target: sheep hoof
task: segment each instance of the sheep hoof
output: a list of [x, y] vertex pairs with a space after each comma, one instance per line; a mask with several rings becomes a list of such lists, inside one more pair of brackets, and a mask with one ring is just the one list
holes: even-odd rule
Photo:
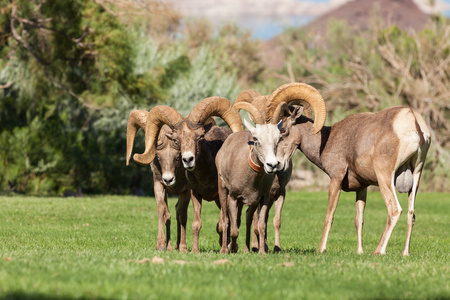
[[229, 252], [233, 253], [237, 253], [238, 251], [238, 245], [239, 244], [235, 243], [236, 244], [230, 243], [227, 248], [228, 248]]
[[156, 249], [158, 250], [156, 251], [166, 251], [166, 246], [164, 245], [157, 245]]
[[259, 252], [259, 248], [257, 247], [252, 247], [252, 252], [256, 252], [254, 253]]
[[316, 252], [316, 253], [321, 254], [322, 253], [326, 253], [326, 249], [321, 249], [319, 248]]
[[273, 252], [278, 253], [282, 250], [281, 249], [279, 246], [274, 246]]

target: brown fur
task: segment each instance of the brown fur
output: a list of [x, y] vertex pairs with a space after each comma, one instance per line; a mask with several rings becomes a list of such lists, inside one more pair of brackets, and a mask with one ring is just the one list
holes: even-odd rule
[[[195, 129], [189, 128], [185, 122], [181, 128], [173, 133], [171, 139], [177, 141], [181, 148], [182, 158], [184, 152], [190, 151], [194, 154], [195, 166], [193, 170], [186, 170], [185, 173], [188, 181], [191, 187], [191, 195], [194, 211], [194, 220], [192, 224], [193, 236], [193, 243], [192, 252], [199, 252], [198, 243], [199, 233], [202, 226], [201, 217], [201, 212], [202, 200], [214, 201], [221, 211], [221, 215], [220, 220], [223, 219], [224, 212], [221, 208], [225, 206], [220, 204], [218, 193], [218, 183], [217, 170], [214, 162], [217, 153], [225, 140], [231, 133], [230, 129], [223, 127], [213, 126], [210, 130], [208, 125], [199, 127]], [[221, 252], [227, 252], [226, 247], [226, 238], [224, 239], [223, 223], [219, 221], [217, 228], [220, 238], [219, 242], [222, 246]]]
[[313, 121], [303, 116], [296, 119], [295, 123], [290, 129], [290, 133], [280, 145], [284, 143], [291, 143], [296, 144], [309, 160], [315, 164], [330, 176], [331, 181], [329, 191], [328, 206], [321, 243], [318, 251], [323, 253], [326, 249], [326, 243], [341, 189], [345, 191], [356, 191], [357, 195], [355, 224], [358, 237], [358, 253], [362, 253], [362, 235], [363, 217], [368, 185], [378, 185], [383, 196], [388, 212], [388, 217], [385, 228], [375, 254], [384, 254], [389, 238], [402, 211], [397, 199], [394, 188], [396, 177], [408, 168], [412, 173], [407, 183], [403, 183], [403, 190], [409, 186], [408, 232], [403, 254], [408, 255], [414, 215], [414, 203], [423, 166], [430, 142], [430, 133], [421, 116], [409, 108], [403, 107], [392, 107], [376, 113], [362, 113], [352, 115], [330, 127], [324, 127], [316, 136], [309, 133]]
[[[270, 191], [275, 175], [256, 171], [249, 165], [249, 156], [251, 156], [251, 160], [258, 165], [263, 165], [269, 162], [264, 160], [267, 156], [259, 151], [264, 148], [263, 144], [266, 143], [270, 146], [274, 143], [278, 143], [280, 134], [266, 138], [257, 143], [253, 143], [253, 134], [249, 131], [244, 131], [231, 134], [217, 154], [216, 158], [216, 162], [219, 179], [219, 195], [221, 203], [227, 204], [230, 221], [230, 234], [231, 242], [229, 249], [233, 252], [237, 252], [237, 238], [239, 234], [240, 217], [243, 204], [249, 206], [246, 219], [246, 246], [245, 250], [249, 252], [250, 244], [251, 225], [256, 208], [260, 207], [258, 222], [257, 227], [259, 235], [259, 251], [265, 254], [265, 240], [267, 213], [270, 196]], [[266, 133], [265, 129], [261, 129], [260, 134]], [[263, 126], [276, 126], [274, 125], [260, 125]]]
[[[186, 236], [187, 210], [190, 198], [190, 189], [186, 178], [184, 169], [180, 163], [180, 150], [173, 142], [166, 138], [166, 134], [170, 134], [172, 131], [167, 125], [163, 126], [159, 135], [158, 144], [155, 158], [151, 164], [151, 168], [153, 175], [155, 198], [157, 202], [158, 220], [158, 227], [157, 250], [172, 250], [171, 243], [171, 235], [170, 230], [171, 216], [168, 208], [167, 197], [168, 192], [174, 195], [178, 195], [178, 201], [176, 205], [177, 233], [177, 239], [176, 248], [181, 252], [187, 252]], [[175, 184], [168, 186], [163, 179], [163, 172], [172, 172], [175, 176]], [[164, 224], [166, 227], [166, 238], [164, 235]]]

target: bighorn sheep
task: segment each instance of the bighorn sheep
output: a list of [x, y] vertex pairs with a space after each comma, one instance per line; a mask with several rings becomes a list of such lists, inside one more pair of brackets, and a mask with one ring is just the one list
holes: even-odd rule
[[[171, 128], [165, 125], [161, 129], [158, 138], [156, 150], [156, 158], [150, 163], [153, 174], [154, 191], [157, 204], [158, 222], [157, 250], [172, 250], [170, 229], [171, 217], [168, 207], [167, 200], [167, 192], [178, 196], [178, 201], [176, 205], [177, 233], [177, 239], [176, 248], [181, 252], [187, 252], [186, 237], [187, 209], [190, 199], [190, 189], [186, 178], [184, 169], [180, 166], [180, 148], [166, 137], [172, 133]], [[158, 106], [148, 112], [143, 110], [135, 110], [131, 112], [128, 120], [127, 131], [127, 152], [126, 163], [128, 166], [130, 160], [135, 137], [138, 130], [141, 129], [145, 130], [148, 115], [157, 113], [164, 107]], [[164, 224], [166, 227], [167, 241], [164, 235]]]
[[[387, 207], [388, 215], [384, 231], [374, 254], [385, 254], [387, 245], [392, 232], [402, 212], [395, 190], [409, 193], [408, 206], [407, 235], [403, 255], [409, 255], [411, 234], [415, 218], [414, 211], [414, 204], [419, 182], [427, 152], [431, 141], [430, 133], [423, 118], [412, 108], [398, 106], [385, 109], [376, 113], [362, 113], [354, 114], [337, 123], [330, 127], [323, 127], [319, 134], [311, 134], [312, 124], [311, 120], [296, 113], [291, 116], [291, 126], [286, 128], [285, 147], [279, 147], [279, 157], [284, 155], [284, 162], [298, 148], [313, 163], [329, 175], [331, 180], [329, 190], [327, 213], [325, 217], [323, 233], [318, 252], [326, 252], [326, 244], [341, 190], [346, 191], [356, 191], [356, 209], [355, 224], [357, 235], [357, 253], [363, 253], [362, 239], [363, 217], [367, 193], [367, 187], [371, 185], [378, 185]], [[294, 83], [290, 89], [313, 96], [321, 100], [319, 92], [312, 87], [300, 83]], [[278, 102], [273, 102], [271, 106], [277, 106]]]
[[[218, 97], [210, 97], [203, 100], [196, 105], [185, 120], [175, 109], [168, 107], [162, 112], [147, 120], [146, 127], [146, 148], [144, 154], [134, 154], [134, 160], [141, 164], [147, 164], [152, 161], [155, 155], [155, 142], [162, 124], [167, 124], [173, 131], [169, 138], [180, 147], [182, 163], [186, 171], [186, 176], [191, 188], [191, 195], [194, 211], [194, 220], [192, 225], [193, 235], [193, 243], [192, 252], [198, 252], [198, 239], [201, 226], [201, 209], [202, 199], [209, 201], [215, 201], [221, 211], [217, 230], [221, 238], [221, 253], [227, 252], [227, 226], [226, 203], [219, 202], [217, 171], [214, 161], [217, 153], [225, 140], [231, 132], [243, 131], [242, 121], [238, 112], [226, 98]], [[206, 121], [213, 116], [221, 117], [232, 129], [214, 126]]]
[[[259, 238], [259, 251], [265, 254], [265, 241], [267, 213], [271, 190], [281, 191], [281, 187], [272, 186], [279, 162], [276, 158], [276, 148], [282, 137], [282, 121], [278, 122], [282, 111], [286, 111], [287, 106], [284, 102], [292, 100], [284, 98], [292, 96], [285, 93], [286, 86], [282, 86], [268, 96], [269, 102], [276, 101], [280, 104], [270, 113], [274, 114], [269, 118], [263, 116], [259, 110], [247, 101], [239, 101], [234, 105], [238, 109], [242, 108], [248, 110], [251, 114], [256, 127], [245, 121], [248, 131], [231, 134], [217, 155], [216, 162], [219, 175], [219, 193], [221, 202], [227, 202], [230, 221], [230, 235], [231, 239], [230, 250], [237, 251], [237, 245], [236, 241], [239, 234], [238, 229], [240, 222], [240, 212], [243, 205], [249, 206], [246, 219], [246, 251], [250, 251], [250, 229], [254, 214], [259, 204], [260, 208], [257, 227]], [[320, 129], [320, 119], [315, 127]]]
[[[280, 238], [281, 216], [282, 208], [284, 204], [286, 192], [286, 186], [291, 177], [292, 171], [292, 164], [290, 157], [286, 167], [283, 166], [283, 171], [275, 173], [275, 177], [269, 193], [270, 196], [268, 206], [268, 212], [274, 204], [275, 211], [273, 220], [273, 224], [275, 231], [275, 237], [274, 252], [277, 252], [281, 250]], [[274, 113], [268, 112], [269, 106], [271, 110], [275, 107], [269, 105], [274, 98], [268, 95], [264, 96], [253, 90], [245, 90], [239, 94], [235, 101], [235, 103], [245, 102], [252, 103], [258, 110], [266, 121], [270, 123], [276, 114]], [[324, 124], [326, 115], [325, 111], [324, 102], [311, 97], [302, 97], [305, 99], [298, 99], [292, 98], [292, 95], [286, 95], [285, 101], [287, 104], [294, 105], [302, 104], [316, 112], [317, 116], [317, 123], [316, 130], [318, 131]], [[258, 235], [257, 220], [257, 212], [255, 212], [253, 220], [253, 228], [252, 249], [256, 251], [259, 247], [257, 239]], [[279, 87], [278, 92], [279, 93], [285, 89], [290, 87], [290, 84], [286, 84]], [[283, 144], [282, 140], [279, 146]], [[287, 123], [283, 126], [286, 127]], [[268, 213], [266, 215], [268, 218]]]

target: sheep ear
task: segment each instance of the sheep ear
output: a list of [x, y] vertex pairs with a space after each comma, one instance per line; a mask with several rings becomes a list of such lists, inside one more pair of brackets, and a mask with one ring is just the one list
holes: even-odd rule
[[246, 120], [248, 119], [244, 119], [244, 124], [247, 129], [253, 134], [255, 130], [255, 128], [251, 123]]
[[280, 121], [277, 125], [277, 126], [280, 131], [283, 126], [283, 122], [281, 119]]
[[205, 131], [206, 132], [207, 132], [213, 127], [214, 123], [211, 122], [211, 123], [204, 125], [203, 127]]
[[303, 113], [304, 109], [303, 106], [298, 106], [300, 107], [296, 107], [296, 108], [293, 113], [293, 114], [295, 117], [295, 119], [299, 118]]

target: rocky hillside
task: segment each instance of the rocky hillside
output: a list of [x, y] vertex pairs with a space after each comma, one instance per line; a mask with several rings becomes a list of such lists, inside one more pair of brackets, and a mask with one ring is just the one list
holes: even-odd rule
[[[327, 24], [330, 20], [334, 19], [346, 21], [350, 26], [356, 30], [366, 30], [375, 19], [382, 22], [384, 26], [396, 25], [405, 30], [412, 30], [417, 31], [422, 29], [431, 16], [419, 9], [413, 0], [354, 0], [348, 2], [337, 8], [319, 17], [301, 28], [306, 30], [312, 34], [317, 35], [318, 39], [326, 37]], [[261, 54], [266, 65], [273, 70], [278, 70], [282, 68], [284, 64], [284, 59], [279, 44], [279, 40], [283, 34], [270, 40], [264, 42], [264, 49]]]
[[304, 27], [308, 30], [321, 35], [325, 34], [328, 21], [332, 19], [344, 20], [355, 29], [365, 30], [370, 26], [370, 22], [373, 20], [373, 16], [378, 16], [385, 26], [396, 25], [405, 30], [419, 30], [423, 28], [430, 16], [420, 10], [412, 0], [354, 0], [347, 3], [330, 12], [323, 15]]

